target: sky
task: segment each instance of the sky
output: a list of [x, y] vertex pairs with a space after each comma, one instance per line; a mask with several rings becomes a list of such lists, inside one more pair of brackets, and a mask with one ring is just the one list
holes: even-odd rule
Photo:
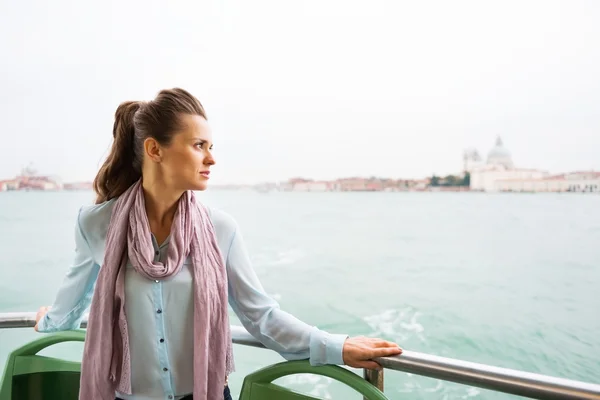
[[111, 145], [114, 110], [125, 100], [149, 100], [162, 88], [181, 87], [193, 93], [205, 106], [213, 132], [216, 162], [212, 175], [214, 183], [254, 183], [300, 177], [328, 179], [345, 176], [379, 176], [395, 178], [416, 178], [461, 172], [463, 150], [475, 147], [484, 158], [500, 135], [518, 167], [543, 169], [553, 173], [600, 168], [600, 2], [591, 0], [490, 1], [310, 0], [306, 1], [272, 0], [143, 0], [90, 2], [33, 0], [25, 2], [1, 1], [0, 11], [0, 179], [12, 177], [31, 162], [40, 174], [59, 175], [63, 181], [92, 181]]

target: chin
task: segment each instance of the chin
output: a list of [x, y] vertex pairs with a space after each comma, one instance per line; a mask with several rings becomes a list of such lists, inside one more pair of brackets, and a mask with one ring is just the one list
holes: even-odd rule
[[190, 190], [197, 191], [204, 191], [208, 188], [208, 184], [204, 182], [200, 183], [197, 183], [191, 186]]
[[183, 189], [183, 190], [198, 191], [205, 191], [208, 187], [208, 180], [204, 178], [200, 178], [202, 179], [189, 179], [181, 180], [177, 186]]

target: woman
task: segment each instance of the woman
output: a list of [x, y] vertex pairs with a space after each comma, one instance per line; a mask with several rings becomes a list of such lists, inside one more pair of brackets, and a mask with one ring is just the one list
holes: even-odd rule
[[191, 399], [204, 400], [230, 399], [227, 377], [234, 369], [227, 308], [229, 303], [248, 331], [265, 345], [288, 359], [309, 359], [312, 365], [343, 364], [359, 368], [379, 368], [371, 358], [401, 354], [401, 350], [396, 344], [378, 339], [331, 334], [308, 325], [279, 309], [278, 304], [265, 293], [251, 266], [241, 233], [234, 219], [222, 211], [207, 208], [196, 201], [194, 191], [206, 190], [214, 159], [212, 155], [212, 137], [203, 107], [197, 99], [182, 89], [162, 90], [152, 102], [123, 102], [116, 111], [111, 152], [95, 178], [96, 205], [80, 208], [75, 231], [76, 248], [75, 259], [51, 309], [43, 306], [38, 312], [35, 329], [41, 333], [78, 328], [85, 310], [91, 305], [82, 363], [80, 399], [109, 400]]

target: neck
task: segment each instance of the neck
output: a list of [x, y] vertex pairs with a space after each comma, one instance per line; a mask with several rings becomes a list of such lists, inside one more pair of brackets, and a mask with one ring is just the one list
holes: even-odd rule
[[150, 179], [141, 181], [144, 194], [146, 211], [150, 225], [159, 228], [166, 227], [170, 227], [177, 209], [178, 201], [184, 192], [171, 190], [158, 182]]

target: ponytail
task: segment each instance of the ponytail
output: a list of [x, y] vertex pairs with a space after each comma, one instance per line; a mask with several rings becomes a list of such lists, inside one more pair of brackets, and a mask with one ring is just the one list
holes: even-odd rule
[[113, 127], [113, 135], [114, 139], [110, 153], [98, 172], [92, 184], [97, 195], [96, 204], [107, 201], [119, 196], [124, 192], [141, 177], [141, 156], [137, 154], [135, 114], [140, 108], [143, 103], [135, 101], [125, 102], [120, 104], [115, 113], [115, 121]]

